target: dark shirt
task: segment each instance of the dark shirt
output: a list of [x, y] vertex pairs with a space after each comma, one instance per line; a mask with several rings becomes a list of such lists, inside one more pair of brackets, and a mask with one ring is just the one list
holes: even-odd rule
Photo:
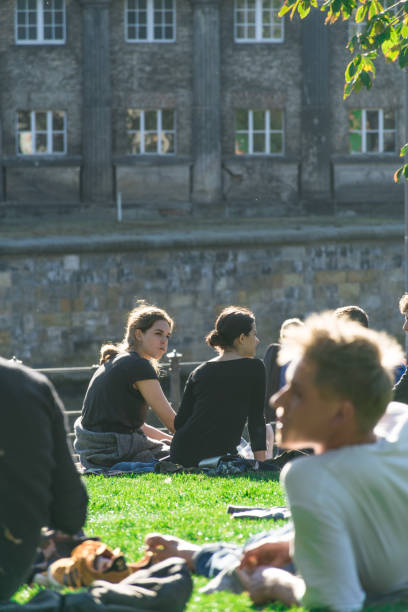
[[275, 410], [271, 407], [269, 403], [271, 396], [279, 390], [281, 386], [281, 366], [278, 365], [277, 360], [277, 356], [281, 345], [277, 343], [271, 343], [268, 347], [265, 353], [264, 360], [265, 370], [266, 376], [264, 412], [266, 421], [269, 422], [275, 420]]
[[2, 424], [0, 430], [0, 602], [12, 595], [25, 578], [31, 567], [39, 540], [41, 527], [46, 526], [72, 534], [78, 531], [86, 520], [87, 494], [75, 467], [67, 444], [61, 403], [52, 385], [44, 376], [29, 369], [0, 358], [0, 381]]
[[394, 393], [392, 400], [408, 404], [408, 368], [407, 368], [393, 389]]
[[140, 428], [145, 422], [148, 410], [148, 406], [142, 394], [133, 386], [135, 382], [142, 380], [157, 379], [157, 374], [149, 360], [142, 358], [135, 352], [121, 353], [110, 359], [98, 368], [91, 380], [83, 402], [82, 415], [82, 424], [85, 429], [98, 432], [130, 433]]
[[247, 419], [252, 451], [265, 450], [266, 442], [265, 423], [263, 413], [265, 386], [265, 371], [262, 361], [258, 359], [244, 358], [228, 361], [211, 361], [203, 363], [192, 372], [188, 378], [180, 408], [175, 418], [175, 427], [176, 431], [171, 444], [171, 460], [186, 466], [196, 465], [201, 459], [230, 453], [235, 454]]

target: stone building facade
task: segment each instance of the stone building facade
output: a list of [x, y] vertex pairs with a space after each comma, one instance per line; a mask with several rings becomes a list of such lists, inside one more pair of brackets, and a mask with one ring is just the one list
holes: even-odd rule
[[63, 238], [3, 239], [0, 244], [0, 354], [6, 357], [16, 356], [33, 367], [88, 366], [97, 362], [101, 343], [122, 340], [128, 312], [141, 297], [168, 310], [177, 323], [168, 350], [176, 348], [188, 362], [205, 359], [213, 355], [204, 340], [221, 308], [232, 303], [250, 307], [256, 313], [258, 334], [261, 341], [257, 355], [263, 356], [266, 346], [277, 338], [282, 320], [295, 316], [303, 317], [311, 312], [357, 303], [368, 311], [372, 328], [387, 330], [403, 342], [402, 318], [398, 310], [398, 299], [404, 291], [403, 246], [403, 229], [400, 224], [381, 226], [307, 227], [300, 229], [265, 228], [217, 231], [201, 230], [187, 235], [180, 230], [162, 234]]
[[342, 23], [326, 29], [318, 11], [303, 22], [277, 19], [279, 0], [54, 0], [3, 0], [0, 4], [0, 207], [49, 204], [70, 209], [81, 204], [110, 205], [120, 191], [124, 204], [135, 207], [140, 216], [171, 214], [287, 215], [318, 209], [331, 213], [334, 207], [376, 202], [389, 211], [402, 203], [402, 187], [393, 185], [392, 173], [399, 164], [398, 151], [404, 140], [402, 73], [395, 66], [379, 65], [374, 88], [343, 101], [342, 92], [347, 53], [348, 25]]

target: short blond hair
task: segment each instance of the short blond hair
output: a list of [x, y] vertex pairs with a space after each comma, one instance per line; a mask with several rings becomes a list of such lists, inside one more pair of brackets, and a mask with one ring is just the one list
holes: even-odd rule
[[380, 419], [392, 397], [393, 374], [395, 367], [403, 361], [403, 351], [398, 342], [386, 333], [368, 329], [355, 322], [342, 318], [335, 318], [332, 311], [319, 314], [313, 314], [306, 319], [304, 326], [291, 328], [287, 330], [278, 358], [280, 364], [303, 358], [312, 362], [316, 367], [315, 383], [324, 391], [349, 400], [353, 403], [361, 432], [369, 432]]
[[408, 293], [404, 293], [400, 299], [399, 302], [399, 309], [402, 315], [408, 314]]

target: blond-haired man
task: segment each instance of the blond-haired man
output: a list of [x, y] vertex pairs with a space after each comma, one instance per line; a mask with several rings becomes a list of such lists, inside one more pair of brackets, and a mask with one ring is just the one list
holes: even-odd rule
[[[309, 608], [323, 607], [342, 612], [359, 610], [366, 602], [398, 597], [408, 589], [408, 575], [406, 569], [406, 552], [408, 548], [408, 533], [406, 527], [406, 510], [408, 506], [408, 406], [392, 402], [384, 413], [392, 394], [392, 371], [403, 355], [400, 346], [386, 334], [367, 329], [356, 323], [333, 317], [332, 313], [308, 317], [304, 326], [288, 330], [280, 356], [281, 362], [291, 361], [288, 383], [273, 399], [278, 419], [278, 444], [285, 449], [314, 448], [315, 455], [295, 460], [283, 469], [282, 478], [293, 520], [293, 534], [278, 541], [273, 533], [243, 551], [238, 576], [255, 603], [278, 600], [288, 605], [299, 604]], [[147, 540], [148, 548], [154, 553], [175, 547], [156, 535]], [[202, 549], [195, 549], [188, 560], [192, 568], [199, 566]], [[296, 573], [284, 570], [293, 561]], [[178, 547], [186, 555], [184, 543]]]

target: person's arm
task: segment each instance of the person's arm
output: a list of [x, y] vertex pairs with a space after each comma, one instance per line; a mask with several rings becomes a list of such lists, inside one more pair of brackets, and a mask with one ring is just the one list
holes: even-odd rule
[[296, 460], [284, 467], [281, 478], [286, 489], [294, 526], [294, 545], [292, 554], [297, 573], [302, 576], [305, 583], [305, 592], [301, 602], [305, 608], [327, 608], [335, 610], [358, 610], [364, 605], [365, 593], [360, 582], [357, 562], [352, 545], [347, 518], [352, 522], [354, 517], [344, 517], [335, 496], [336, 481], [329, 473], [310, 458]]
[[245, 548], [241, 561], [240, 568], [250, 570], [260, 566], [268, 566], [281, 568], [287, 565], [291, 562], [290, 549], [290, 539], [279, 541], [273, 536], [267, 536], [263, 539], [250, 546]]
[[251, 398], [251, 403], [248, 415], [248, 429], [251, 446], [255, 459], [261, 461], [265, 461], [266, 445], [266, 431], [264, 413], [265, 381], [265, 368], [261, 360], [256, 359], [251, 365], [253, 368], [253, 374]]
[[172, 436], [163, 432], [159, 429], [149, 425], [145, 423], [141, 427], [141, 428], [146, 435], [147, 436], [152, 439], [159, 440], [166, 440], [170, 441], [172, 440]]
[[54, 468], [52, 474], [50, 513], [50, 527], [72, 534], [76, 533], [85, 523], [88, 499], [85, 487], [74, 464], [67, 444], [66, 433], [62, 410], [62, 405], [54, 389], [50, 386], [52, 409], [52, 432]]
[[190, 373], [187, 381], [185, 386], [181, 403], [179, 409], [175, 418], [175, 430], [180, 429], [186, 422], [192, 414], [194, 405], [194, 398], [192, 377]]
[[138, 380], [133, 386], [138, 389], [148, 404], [159, 419], [170, 432], [174, 432], [174, 421], [175, 413], [164, 394], [159, 382], [157, 379], [150, 379], [146, 380]]

